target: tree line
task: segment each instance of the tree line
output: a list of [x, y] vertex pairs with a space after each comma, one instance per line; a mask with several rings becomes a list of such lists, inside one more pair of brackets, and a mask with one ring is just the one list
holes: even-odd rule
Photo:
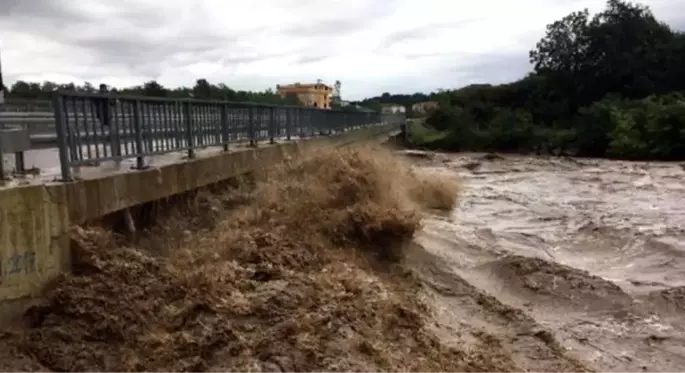
[[[192, 98], [206, 100], [214, 100], [238, 102], [246, 102], [277, 105], [304, 106], [295, 94], [287, 94], [284, 98], [270, 89], [263, 91], [253, 91], [235, 90], [222, 83], [216, 84], [209, 83], [206, 79], [198, 79], [193, 87], [186, 87], [168, 88], [153, 80], [146, 82], [141, 85], [125, 88], [107, 87], [109, 92], [127, 95], [170, 98]], [[94, 93], [99, 91], [99, 87], [95, 87], [92, 83], [86, 82], [82, 85], [71, 83], [63, 84], [47, 81], [40, 83], [23, 81], [19, 80], [6, 90], [8, 100], [46, 100], [50, 100], [52, 91], [61, 90], [76, 92]], [[332, 108], [347, 111], [358, 111], [357, 107], [353, 105], [342, 107], [339, 102], [334, 101]], [[361, 105], [367, 107], [370, 105]]]
[[650, 9], [644, 5], [618, 0], [608, 0], [604, 10], [591, 16], [587, 10], [574, 12], [547, 26], [545, 35], [530, 52], [529, 56], [534, 68], [530, 74], [512, 83], [497, 85], [481, 84], [432, 94], [441, 107], [427, 118], [425, 126], [413, 126], [412, 141], [417, 145], [448, 150], [460, 150], [564, 153], [582, 156], [675, 160], [685, 158], [685, 34], [656, 19]]
[[[198, 79], [193, 87], [167, 88], [155, 81], [148, 81], [141, 85], [127, 88], [108, 87], [109, 92], [132, 95], [173, 98], [191, 98], [213, 100], [222, 100], [238, 102], [250, 102], [281, 105], [300, 105], [299, 99], [293, 95], [282, 97], [269, 89], [261, 92], [234, 90], [224, 84], [211, 84], [205, 79]], [[93, 93], [98, 91], [99, 87], [95, 87], [91, 83], [87, 82], [82, 85], [72, 83], [64, 84], [59, 84], [47, 81], [42, 83], [20, 81], [14, 83], [8, 90], [7, 99], [26, 100], [49, 100], [53, 91], [58, 89], [62, 90]]]
[[369, 108], [375, 111], [380, 111], [383, 104], [392, 104], [401, 105], [406, 108], [406, 112], [409, 117], [414, 117], [412, 110], [412, 105], [416, 103], [432, 100], [436, 98], [439, 92], [427, 94], [419, 92], [411, 94], [392, 94], [388, 92], [384, 92], [379, 96], [372, 97], [363, 99], [364, 100], [352, 102], [352, 104], [355, 104]]

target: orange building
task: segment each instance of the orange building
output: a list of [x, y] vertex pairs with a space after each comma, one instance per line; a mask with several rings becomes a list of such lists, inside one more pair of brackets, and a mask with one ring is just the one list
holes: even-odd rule
[[287, 85], [277, 85], [277, 92], [281, 97], [285, 97], [289, 94], [295, 94], [301, 103], [306, 106], [325, 109], [331, 109], [332, 93], [332, 88], [322, 83], [303, 84], [299, 83]]

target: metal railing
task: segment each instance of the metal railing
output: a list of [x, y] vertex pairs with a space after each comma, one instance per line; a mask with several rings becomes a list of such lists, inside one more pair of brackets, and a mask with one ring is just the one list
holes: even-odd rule
[[224, 150], [229, 150], [229, 144], [242, 142], [255, 146], [261, 141], [269, 141], [273, 143], [278, 139], [291, 139], [333, 134], [381, 123], [381, 114], [375, 113], [339, 111], [301, 107], [186, 99], [170, 99], [135, 96], [65, 92], [53, 92], [54, 119], [59, 149], [62, 179], [66, 181], [72, 180], [72, 168], [110, 160], [119, 161], [135, 157], [137, 169], [146, 169], [145, 157], [181, 151], [187, 152], [187, 158], [194, 158], [198, 149], [222, 145]]
[[19, 112], [52, 112], [52, 103], [50, 100], [46, 100], [14, 99], [6, 99], [4, 104], [0, 106], [0, 112], [12, 113]]

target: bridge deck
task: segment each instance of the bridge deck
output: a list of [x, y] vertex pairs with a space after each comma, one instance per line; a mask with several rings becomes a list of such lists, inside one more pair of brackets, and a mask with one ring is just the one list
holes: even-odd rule
[[[45, 184], [59, 181], [60, 175], [60, 168], [58, 148], [31, 149], [25, 153], [25, 163], [28, 170], [34, 169], [36, 175], [30, 172], [25, 175], [15, 175], [9, 180], [0, 183], [0, 190], [3, 189], [29, 185]], [[110, 175], [136, 171], [136, 158], [128, 158], [120, 162], [108, 161], [97, 164], [75, 168], [74, 173], [75, 178], [83, 180], [99, 178]], [[166, 165], [187, 161], [187, 154], [184, 150], [160, 155], [145, 157], [146, 163], [151, 167], [160, 167]], [[216, 146], [196, 150], [196, 159], [208, 157], [224, 152], [223, 147]], [[236, 152], [251, 149], [248, 141], [240, 143], [230, 143], [229, 152]], [[14, 155], [5, 154], [4, 159], [6, 169], [11, 169], [14, 162]], [[274, 144], [281, 144], [303, 140], [308, 138], [293, 137], [290, 141], [282, 139], [275, 140]], [[259, 148], [271, 146], [269, 142], [259, 144]]]

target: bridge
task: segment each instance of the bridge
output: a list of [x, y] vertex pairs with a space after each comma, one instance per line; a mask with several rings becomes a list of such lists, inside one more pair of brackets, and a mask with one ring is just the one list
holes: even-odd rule
[[[6, 171], [1, 174], [5, 180], [0, 188], [0, 321], [18, 314], [49, 280], [70, 270], [68, 230], [73, 226], [99, 220], [111, 214], [127, 214], [130, 208], [218, 183], [319, 147], [338, 146], [385, 137], [400, 132], [404, 125], [404, 116], [246, 103], [63, 92], [55, 92], [51, 102], [36, 111], [1, 111], [0, 121], [5, 120], [0, 132], [0, 153], [13, 153], [17, 160], [11, 178]], [[30, 173], [25, 168], [23, 158], [40, 160], [43, 167]]]

